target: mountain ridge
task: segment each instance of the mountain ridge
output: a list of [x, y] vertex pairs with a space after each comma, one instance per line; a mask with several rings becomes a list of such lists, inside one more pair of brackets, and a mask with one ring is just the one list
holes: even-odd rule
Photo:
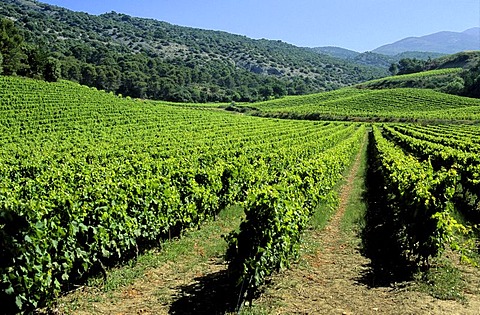
[[443, 56], [446, 54], [432, 52], [410, 51], [403, 52], [395, 55], [387, 55], [369, 51], [361, 53], [355, 51], [333, 46], [325, 46], [323, 47], [318, 47], [312, 48], [312, 51], [323, 54], [326, 54], [332, 57], [340, 58], [348, 60], [361, 65], [365, 65], [384, 68], [384, 69], [388, 69], [392, 63], [396, 63], [405, 58], [412, 58], [424, 60], [438, 58]]
[[480, 50], [480, 27], [474, 27], [461, 32], [446, 31], [442, 31], [418, 37], [408, 37], [392, 43], [381, 46], [371, 51], [373, 52], [392, 56], [403, 52], [412, 51], [435, 52], [437, 53], [452, 54], [463, 51], [472, 50]]

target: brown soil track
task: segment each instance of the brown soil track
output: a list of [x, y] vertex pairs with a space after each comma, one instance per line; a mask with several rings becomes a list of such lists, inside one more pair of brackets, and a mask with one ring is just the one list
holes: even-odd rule
[[361, 160], [361, 150], [355, 160], [344, 185], [341, 189], [339, 206], [337, 211], [324, 230], [311, 230], [310, 243], [315, 242], [319, 245], [317, 251], [303, 256], [297, 266], [274, 277], [271, 284], [255, 304], [264, 305], [269, 314], [480, 314], [480, 302], [477, 295], [467, 296], [468, 302], [446, 301], [435, 299], [427, 294], [406, 289], [399, 286], [383, 287], [369, 287], [365, 278], [370, 271], [369, 260], [361, 254], [360, 249], [361, 241], [355, 232], [349, 231], [345, 232], [341, 230], [341, 222], [351, 197], [355, 177], [360, 176], [359, 171]]

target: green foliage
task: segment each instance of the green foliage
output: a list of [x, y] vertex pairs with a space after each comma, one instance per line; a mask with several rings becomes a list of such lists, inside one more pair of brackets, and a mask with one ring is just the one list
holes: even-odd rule
[[[247, 298], [251, 298], [258, 288], [274, 272], [289, 266], [292, 260], [297, 258], [301, 235], [315, 209], [321, 200], [324, 207], [335, 207], [335, 201], [333, 188], [340, 179], [344, 170], [348, 167], [354, 155], [358, 150], [365, 134], [365, 126], [352, 130], [353, 124], [347, 139], [343, 133], [338, 133], [323, 139], [318, 144], [319, 149], [323, 146], [324, 150], [303, 159], [301, 163], [296, 163], [299, 159], [296, 152], [289, 149], [287, 164], [283, 161], [279, 170], [273, 162], [266, 172], [267, 176], [262, 179], [262, 183], [258, 188], [250, 190], [247, 199], [245, 208], [246, 216], [240, 227], [240, 231], [231, 233], [227, 238], [229, 245], [227, 256], [230, 271], [236, 278], [241, 287], [245, 292]], [[277, 175], [272, 177], [272, 173]]]
[[397, 74], [401, 75], [404, 74], [408, 74], [420, 72], [425, 70], [427, 63], [427, 61], [414, 58], [413, 59], [407, 58], [403, 58], [405, 59], [401, 59], [398, 63], [398, 70]]
[[419, 289], [428, 293], [435, 298], [445, 300], [455, 300], [465, 302], [465, 298], [464, 294], [465, 290], [465, 283], [462, 277], [462, 273], [452, 262], [445, 259], [439, 259], [438, 265], [431, 268], [425, 272], [417, 274], [417, 282]]
[[53, 58], [48, 58], [46, 63], [45, 66], [43, 76], [46, 81], [51, 82], [55, 82], [59, 80], [60, 78], [60, 68], [59, 64], [57, 60]]
[[[419, 170], [421, 164], [427, 165], [427, 173], [434, 181], [424, 186], [431, 192], [433, 199], [429, 204], [436, 203], [436, 213], [430, 217], [436, 222], [435, 226], [430, 225], [431, 231], [429, 232], [438, 249], [449, 246], [461, 254], [462, 260], [474, 263], [472, 259], [479, 246], [475, 244], [474, 232], [472, 227], [480, 223], [480, 216], [478, 211], [480, 202], [478, 174], [479, 165], [478, 152], [480, 152], [480, 144], [476, 136], [469, 136], [469, 140], [465, 139], [465, 135], [469, 132], [467, 128], [462, 126], [449, 127], [443, 126], [438, 127], [430, 126], [425, 127], [409, 125], [408, 126], [396, 125], [392, 127], [384, 125], [384, 132], [385, 136], [411, 154], [403, 157], [403, 161], [411, 160], [408, 164]], [[404, 201], [408, 194], [400, 192], [393, 195]], [[457, 220], [456, 209], [466, 218], [465, 222]], [[411, 185], [419, 185], [413, 179]], [[408, 179], [407, 175], [402, 173], [401, 176]], [[382, 139], [380, 135], [377, 130], [377, 136]]]
[[[4, 312], [29, 311], [54, 299], [63, 290], [108, 266], [124, 262], [145, 248], [156, 245], [160, 240], [179, 235], [186, 229], [198, 227], [200, 223], [215, 216], [227, 205], [245, 201], [254, 207], [252, 196], [277, 180], [281, 182], [289, 165], [296, 165], [299, 170], [304, 160], [317, 163], [294, 176], [296, 188], [300, 183], [303, 191], [312, 187], [310, 181], [300, 179], [327, 173], [316, 158], [321, 151], [334, 147], [342, 139], [348, 138], [356, 129], [356, 125], [263, 119], [164, 103], [126, 99], [67, 81], [52, 83], [15, 77], [0, 77], [0, 298]], [[337, 170], [341, 165], [331, 151], [328, 169]], [[319, 198], [326, 196], [332, 184], [312, 196]], [[287, 192], [296, 193], [286, 185]], [[288, 214], [289, 219], [298, 219]]]
[[[421, 88], [434, 89], [448, 93], [447, 86], [458, 80], [462, 71], [462, 68], [449, 68], [447, 69], [442, 69], [432, 70], [409, 74], [400, 75], [396, 75], [379, 79], [368, 81], [355, 86], [359, 88], [374, 89], [410, 88]], [[457, 93], [449, 93], [453, 94]]]
[[460, 91], [464, 95], [477, 98], [480, 98], [480, 60], [477, 65], [468, 71], [464, 71], [463, 75], [462, 76], [464, 87], [464, 89]]
[[420, 162], [414, 157], [406, 154], [399, 148], [384, 138], [378, 128], [374, 126], [373, 132], [374, 138], [373, 166], [379, 180], [378, 187], [385, 187], [382, 196], [376, 196], [384, 201], [378, 205], [385, 207], [380, 210], [377, 215], [382, 217], [381, 224], [387, 226], [395, 242], [392, 246], [398, 257], [403, 257], [407, 262], [411, 261], [420, 266], [428, 266], [429, 259], [435, 256], [444, 249], [453, 233], [451, 225], [455, 223], [451, 220], [453, 208], [452, 198], [455, 192], [457, 177], [456, 171], [452, 169], [435, 171], [429, 161]]
[[390, 73], [395, 74], [393, 70], [398, 67], [397, 63], [402, 59], [409, 58], [414, 58], [422, 60], [430, 60], [433, 58], [444, 56], [446, 54], [431, 52], [425, 52], [411, 51], [393, 55], [385, 55], [369, 51], [360, 53], [336, 47], [319, 47], [310, 49], [321, 54], [325, 54], [330, 56], [348, 60], [357, 64], [378, 67], [390, 70]]
[[22, 59], [25, 57], [22, 51], [22, 47], [24, 39], [19, 30], [17, 29], [12, 21], [8, 19], [2, 18], [0, 21], [0, 52], [3, 57], [2, 67], [3, 69], [3, 73], [9, 75], [14, 74], [21, 69], [22, 65]]
[[359, 87], [376, 89], [406, 87], [423, 88], [427, 88], [434, 89], [451, 94], [479, 98], [480, 96], [480, 81], [478, 80], [480, 72], [480, 55], [478, 51], [467, 51], [459, 53], [440, 57], [435, 59], [421, 60], [407, 58], [403, 59], [398, 63], [393, 63], [390, 68], [391, 73], [398, 76], [375, 80], [358, 85]]
[[[376, 90], [345, 88], [339, 90], [304, 96], [285, 97], [281, 99], [258, 103], [254, 104], [255, 110], [251, 113], [261, 116], [314, 119], [318, 120], [327, 119], [347, 120], [366, 119], [413, 120], [417, 119], [436, 120], [457, 120], [466, 119], [479, 120], [480, 102], [476, 99], [451, 95], [427, 89], [401, 88]], [[446, 72], [454, 72], [450, 70]]]
[[59, 80], [58, 62], [51, 57], [49, 57], [47, 52], [39, 46], [29, 45], [24, 43], [24, 39], [21, 32], [11, 20], [7, 19], [2, 19], [0, 23], [0, 74], [25, 76], [30, 78], [43, 79], [52, 82]]
[[390, 67], [389, 68], [390, 73], [393, 75], [397, 75], [399, 71], [398, 66], [396, 63], [392, 63]]

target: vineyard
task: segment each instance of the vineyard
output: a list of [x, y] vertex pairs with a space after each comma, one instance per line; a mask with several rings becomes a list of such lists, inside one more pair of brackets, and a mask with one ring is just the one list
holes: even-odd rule
[[[378, 189], [378, 213], [373, 214], [374, 228], [364, 231], [369, 237], [385, 240], [386, 247], [370, 247], [368, 251], [384, 250], [418, 266], [428, 266], [430, 259], [449, 246], [460, 252], [464, 260], [474, 262], [473, 254], [479, 250], [475, 235], [480, 219], [480, 128], [475, 125], [415, 125], [411, 124], [373, 125], [373, 131], [364, 123], [357, 123], [270, 119], [229, 113], [212, 106], [181, 105], [126, 98], [65, 81], [51, 83], [11, 77], [0, 77], [0, 299], [8, 312], [29, 311], [52, 302], [63, 290], [93, 274], [105, 273], [106, 268], [128, 260], [163, 240], [179, 236], [187, 229], [200, 228], [203, 222], [213, 219], [229, 205], [241, 205], [246, 215], [240, 226], [225, 237], [229, 247], [225, 254], [232, 282], [238, 283], [244, 297], [251, 298], [271, 274], [288, 266], [297, 259], [303, 231], [316, 211], [326, 216], [337, 204], [336, 187], [370, 133], [369, 151], [373, 174], [372, 189]], [[479, 119], [479, 101], [435, 92], [404, 89], [377, 91], [344, 89], [317, 95], [253, 104], [266, 112], [289, 111], [339, 116], [457, 119]]]
[[254, 114], [259, 116], [323, 120], [357, 120], [376, 121], [380, 120], [393, 121], [414, 121], [418, 120], [437, 121], [465, 120], [478, 121], [480, 117], [480, 100], [457, 96], [426, 89], [400, 88], [376, 90], [345, 88], [336, 91], [305, 96], [284, 98], [255, 104], [257, 110]]
[[[192, 228], [213, 217], [227, 205], [241, 202], [245, 204], [246, 218], [238, 233], [230, 236], [229, 258], [239, 278], [254, 277], [250, 287], [258, 286], [269, 273], [285, 265], [296, 255], [301, 232], [318, 202], [325, 199], [327, 205], [336, 203], [332, 189], [356, 152], [365, 134], [365, 127], [353, 124], [274, 120], [238, 116], [216, 111], [193, 110], [157, 103], [124, 99], [68, 82], [49, 84], [38, 81], [1, 77], [0, 116], [2, 145], [0, 154], [1, 192], [1, 299], [21, 309], [32, 309], [55, 297], [70, 283], [80, 280], [94, 271], [136, 255], [141, 248], [157, 243], [162, 239], [179, 235], [183, 229]], [[245, 241], [244, 233], [249, 234], [253, 228], [256, 238]], [[243, 264], [251, 266], [243, 272]], [[269, 264], [256, 264], [266, 260]]]
[[396, 88], [405, 87], [415, 87], [436, 89], [440, 87], [446, 86], [454, 80], [456, 76], [460, 74], [463, 68], [446, 68], [444, 69], [440, 69], [400, 75], [396, 75], [384, 78], [372, 80], [358, 84], [355, 86], [361, 88], [376, 89], [389, 88], [398, 87]]

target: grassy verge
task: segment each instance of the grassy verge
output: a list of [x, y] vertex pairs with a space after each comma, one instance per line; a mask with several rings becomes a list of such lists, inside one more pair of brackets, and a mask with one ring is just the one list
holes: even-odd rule
[[443, 300], [454, 300], [462, 302], [467, 301], [464, 292], [466, 284], [462, 277], [462, 273], [458, 267], [449, 259], [444, 257], [435, 258], [434, 264], [430, 269], [424, 272], [420, 272], [415, 275], [415, 282], [414, 289], [427, 293], [433, 297]]
[[[366, 210], [366, 206], [363, 202], [363, 193], [365, 189], [364, 179], [366, 168], [366, 161], [367, 137], [365, 137], [364, 144], [361, 148], [360, 157], [360, 167], [355, 175], [353, 186], [354, 188], [349, 195], [348, 205], [345, 214], [348, 218], [342, 218], [342, 230], [345, 231], [352, 228], [357, 229], [363, 227], [363, 225], [356, 227], [356, 224], [362, 223], [363, 217]], [[318, 230], [325, 228], [337, 209], [327, 209], [324, 204], [320, 203], [316, 211], [313, 215], [310, 221], [310, 228]], [[355, 162], [356, 156], [355, 156], [349, 168], [343, 173], [343, 179], [334, 187], [334, 191], [339, 195], [341, 190], [347, 183], [347, 178], [352, 171], [353, 166]], [[336, 207], [340, 206], [339, 205], [338, 197]]]
[[367, 205], [365, 199], [366, 186], [365, 185], [365, 180], [367, 164], [367, 146], [365, 143], [360, 154], [360, 165], [358, 171], [354, 177], [345, 212], [341, 222], [341, 230], [345, 233], [349, 233], [353, 232], [355, 234], [349, 236], [359, 236], [365, 225], [365, 221], [364, 217], [367, 209]]
[[[462, 260], [461, 253], [448, 249], [438, 257], [435, 257], [432, 261], [431, 269], [415, 274], [414, 279], [416, 289], [438, 299], [445, 300], [454, 300], [464, 303], [468, 301], [467, 294], [472, 294], [476, 295], [480, 294], [479, 280], [480, 270], [480, 255], [473, 249], [468, 254], [467, 261]], [[478, 244], [478, 236], [472, 234], [467, 236], [463, 235], [458, 235], [459, 241], [462, 242], [474, 241]], [[460, 214], [456, 213], [456, 219], [463, 224], [468, 224]]]

